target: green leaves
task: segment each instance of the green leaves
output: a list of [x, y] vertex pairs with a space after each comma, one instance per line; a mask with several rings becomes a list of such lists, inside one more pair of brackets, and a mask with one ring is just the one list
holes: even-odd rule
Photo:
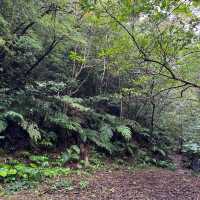
[[41, 135], [40, 130], [37, 124], [38, 123], [32, 122], [34, 121], [29, 121], [29, 122], [24, 119], [23, 115], [20, 114], [20, 113], [13, 111], [8, 111], [1, 116], [3, 116], [3, 120], [0, 119], [0, 133], [6, 129], [8, 127], [9, 123], [13, 123], [19, 125], [17, 126], [21, 126], [24, 130], [26, 130], [32, 140], [37, 143], [41, 138]]
[[72, 51], [70, 51], [69, 58], [74, 61], [78, 61], [76, 62], [84, 64], [86, 61], [84, 57], [80, 55], [76, 52]]
[[36, 38], [28, 36], [21, 36], [21, 37], [16, 39], [15, 44], [16, 46], [15, 47], [19, 50], [23, 52], [29, 53], [28, 52], [28, 51], [33, 53], [37, 53], [37, 54], [42, 50], [41, 41]]
[[30, 137], [33, 141], [37, 143], [40, 139], [41, 141], [41, 135], [40, 130], [38, 126], [35, 122], [31, 122], [23, 121], [22, 126], [28, 133]]
[[130, 128], [126, 126], [122, 125], [117, 127], [116, 128], [117, 132], [122, 135], [123, 138], [128, 141], [132, 138], [132, 133]]
[[0, 134], [4, 131], [5, 131], [8, 125], [6, 121], [0, 119]]
[[16, 163], [4, 164], [0, 164], [0, 179], [8, 182], [12, 182], [18, 180], [38, 181], [41, 181], [43, 178], [48, 177], [54, 177], [60, 175], [65, 175], [70, 173], [70, 169], [65, 167], [66, 168], [58, 167], [52, 167], [49, 163], [48, 165], [45, 163], [49, 162], [50, 164], [50, 160], [47, 156], [31, 155], [29, 161], [32, 163], [28, 164], [25, 164], [22, 162], [17, 161]]
[[164, 157], [166, 157], [166, 155], [167, 155], [165, 151], [157, 146], [153, 146], [153, 152], [157, 152], [158, 153]]
[[67, 131], [73, 131], [78, 133], [82, 133], [83, 130], [82, 129], [81, 124], [80, 126], [79, 122], [73, 121], [66, 115], [62, 113], [58, 113], [54, 116], [49, 117], [50, 122], [56, 126], [64, 129]]
[[67, 148], [66, 152], [62, 153], [61, 157], [61, 161], [64, 165], [65, 164], [71, 161], [74, 162], [76, 162], [80, 160], [80, 149], [77, 145], [72, 145], [68, 150]]
[[4, 178], [11, 175], [16, 175], [17, 174], [17, 170], [15, 169], [1, 168], [0, 169], [0, 177], [3, 177]]
[[95, 142], [93, 143], [98, 144], [98, 139], [99, 141], [98, 136], [98, 132], [94, 130], [90, 129], [83, 129], [83, 132], [80, 133], [80, 137], [82, 141], [82, 142], [86, 143], [84, 142], [90, 142], [88, 141], [93, 142]]
[[192, 16], [192, 11], [189, 5], [185, 4], [180, 5], [178, 8], [176, 8], [174, 12], [177, 14], [182, 14], [186, 16]]
[[4, 114], [4, 118], [9, 121], [16, 123], [20, 123], [19, 124], [23, 122], [24, 120], [23, 116], [19, 113], [13, 111], [9, 111]]
[[200, 4], [199, 0], [192, 0], [194, 6], [195, 6], [199, 7], [200, 5]]
[[0, 14], [0, 39], [2, 35], [2, 37], [7, 37], [10, 31], [9, 28], [9, 24], [4, 17]]
[[112, 128], [107, 124], [103, 124], [103, 126], [101, 126], [100, 131], [100, 135], [101, 141], [105, 141], [106, 142], [110, 140], [111, 137], [112, 139], [113, 133]]
[[0, 168], [0, 177], [7, 178], [5, 177], [13, 176], [17, 174], [17, 170], [6, 164], [2, 165], [1, 163]]
[[29, 157], [30, 161], [31, 161], [38, 164], [42, 164], [44, 162], [48, 162], [49, 160], [49, 158], [47, 156], [43, 155], [32, 155]]
[[196, 155], [200, 155], [200, 145], [197, 143], [190, 141], [186, 143], [183, 145], [183, 152], [188, 153], [186, 154]]
[[1, 36], [0, 38], [0, 48], [4, 47], [6, 43], [6, 42]]
[[113, 145], [111, 141], [111, 139], [113, 135], [112, 129], [108, 124], [104, 124], [100, 127], [99, 134], [97, 131], [89, 130], [85, 130], [87, 131], [86, 133], [88, 140], [92, 141], [93, 142], [99, 147], [106, 149], [110, 154], [112, 153]]
[[1, 168], [0, 171], [0, 176], [5, 178], [8, 174], [7, 171], [8, 173], [8, 169]]

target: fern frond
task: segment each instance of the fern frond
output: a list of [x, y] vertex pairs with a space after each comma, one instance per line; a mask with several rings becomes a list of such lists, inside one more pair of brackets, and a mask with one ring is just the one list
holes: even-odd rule
[[67, 121], [66, 126], [67, 129], [73, 131], [78, 132], [80, 135], [83, 131], [83, 130], [81, 126], [78, 122], [74, 121], [69, 121], [71, 120]]
[[9, 111], [4, 114], [4, 118], [9, 121], [11, 121], [17, 123], [22, 123], [24, 119], [23, 116], [22, 114], [21, 116], [21, 114], [14, 111]]
[[80, 133], [84, 132], [83, 131], [83, 130], [79, 122], [75, 121], [74, 121], [71, 119], [66, 115], [62, 113], [58, 113], [54, 116], [49, 118], [50, 122], [55, 125], [64, 129], [68, 131], [74, 131]]
[[100, 139], [102, 142], [106, 142], [110, 141], [113, 135], [113, 133], [112, 129], [109, 125], [105, 124], [100, 128]]
[[20, 125], [25, 129], [23, 130], [26, 130], [29, 135], [29, 136], [33, 141], [37, 143], [40, 139], [41, 141], [41, 133], [40, 133], [38, 125], [36, 123], [32, 122], [22, 121], [24, 122]]
[[129, 141], [132, 137], [132, 133], [130, 128], [126, 126], [122, 125], [121, 125], [117, 127], [116, 126], [116, 130], [120, 135], [121, 133], [121, 135], [125, 140]]
[[111, 154], [113, 149], [113, 144], [111, 142], [112, 136], [113, 138], [113, 133], [112, 129], [109, 125], [105, 124], [100, 128], [100, 135], [99, 146], [103, 147], [104, 148]]
[[98, 132], [94, 130], [90, 129], [83, 129], [83, 131], [84, 132], [80, 133], [80, 137], [83, 142], [86, 142], [87, 140], [93, 142], [97, 145], [99, 144]]
[[124, 122], [124, 124], [126, 124], [130, 127], [132, 127], [130, 128], [137, 132], [141, 132], [143, 129], [143, 128], [138, 122], [133, 120], [125, 119]]
[[90, 108], [86, 107], [80, 103], [84, 102], [83, 101], [83, 99], [78, 98], [74, 98], [67, 96], [65, 96], [60, 99], [63, 103], [70, 105], [69, 106], [82, 112], [87, 112], [91, 110]]

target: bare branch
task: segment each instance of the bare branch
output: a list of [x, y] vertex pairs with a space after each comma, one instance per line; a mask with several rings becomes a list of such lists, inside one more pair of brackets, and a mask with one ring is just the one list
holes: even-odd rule
[[[174, 86], [167, 88], [164, 89], [160, 91], [154, 95], [153, 96], [155, 97], [166, 91], [168, 91], [180, 88], [185, 87], [187, 84], [181, 84], [183, 85]], [[186, 88], [184, 88], [184, 89], [185, 89]]]

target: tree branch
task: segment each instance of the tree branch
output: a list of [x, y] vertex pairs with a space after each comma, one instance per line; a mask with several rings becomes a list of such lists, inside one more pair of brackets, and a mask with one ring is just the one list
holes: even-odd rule
[[43, 55], [40, 56], [35, 63], [31, 66], [30, 67], [25, 73], [25, 77], [26, 77], [40, 64], [45, 58], [47, 56], [51, 53], [53, 49], [57, 46], [60, 41], [57, 41], [54, 37], [54, 39], [50, 45], [43, 54]]
[[[156, 75], [160, 75], [173, 80], [181, 82], [185, 84], [190, 85], [193, 87], [198, 88], [200, 89], [200, 85], [194, 83], [183, 79], [176, 76], [172, 69], [168, 66], [168, 63], [163, 63], [159, 61], [149, 58], [137, 41], [135, 37], [122, 22], [121, 22], [113, 15], [107, 9], [103, 4], [101, 0], [100, 1], [100, 3], [103, 8], [108, 15], [117, 23], [126, 31], [132, 40], [139, 52], [144, 58], [144, 62], [149, 62], [158, 64], [162, 67], [163, 67], [169, 72], [171, 76], [169, 76], [165, 74], [160, 73]], [[179, 7], [183, 2], [181, 2], [181, 4], [176, 7], [173, 11]]]
[[146, 54], [140, 46], [137, 41], [135, 37], [122, 22], [119, 21], [115, 16], [110, 13], [100, 0], [100, 3], [103, 8], [108, 15], [123, 28], [128, 34], [131, 38], [138, 50], [145, 58], [146, 56]]
[[181, 84], [183, 85], [174, 86], [167, 88], [164, 89], [160, 91], [154, 95], [152, 96], [155, 97], [166, 91], [172, 90], [184, 87], [188, 84]]

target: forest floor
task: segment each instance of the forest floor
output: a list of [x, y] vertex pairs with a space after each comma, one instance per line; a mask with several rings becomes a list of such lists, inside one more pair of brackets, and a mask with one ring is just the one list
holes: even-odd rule
[[1, 199], [10, 200], [98, 200], [168, 200], [200, 200], [200, 177], [192, 175], [190, 171], [181, 167], [181, 157], [177, 155], [172, 157], [177, 167], [175, 171], [157, 168], [140, 169], [136, 170], [124, 169], [102, 170], [94, 172], [91, 176], [81, 175], [73, 175], [69, 177], [63, 177], [58, 181], [63, 181], [70, 178], [74, 185], [80, 185], [77, 187], [65, 188], [53, 187], [58, 179], [51, 182], [41, 184], [38, 189], [27, 191], [22, 191], [12, 196]]

